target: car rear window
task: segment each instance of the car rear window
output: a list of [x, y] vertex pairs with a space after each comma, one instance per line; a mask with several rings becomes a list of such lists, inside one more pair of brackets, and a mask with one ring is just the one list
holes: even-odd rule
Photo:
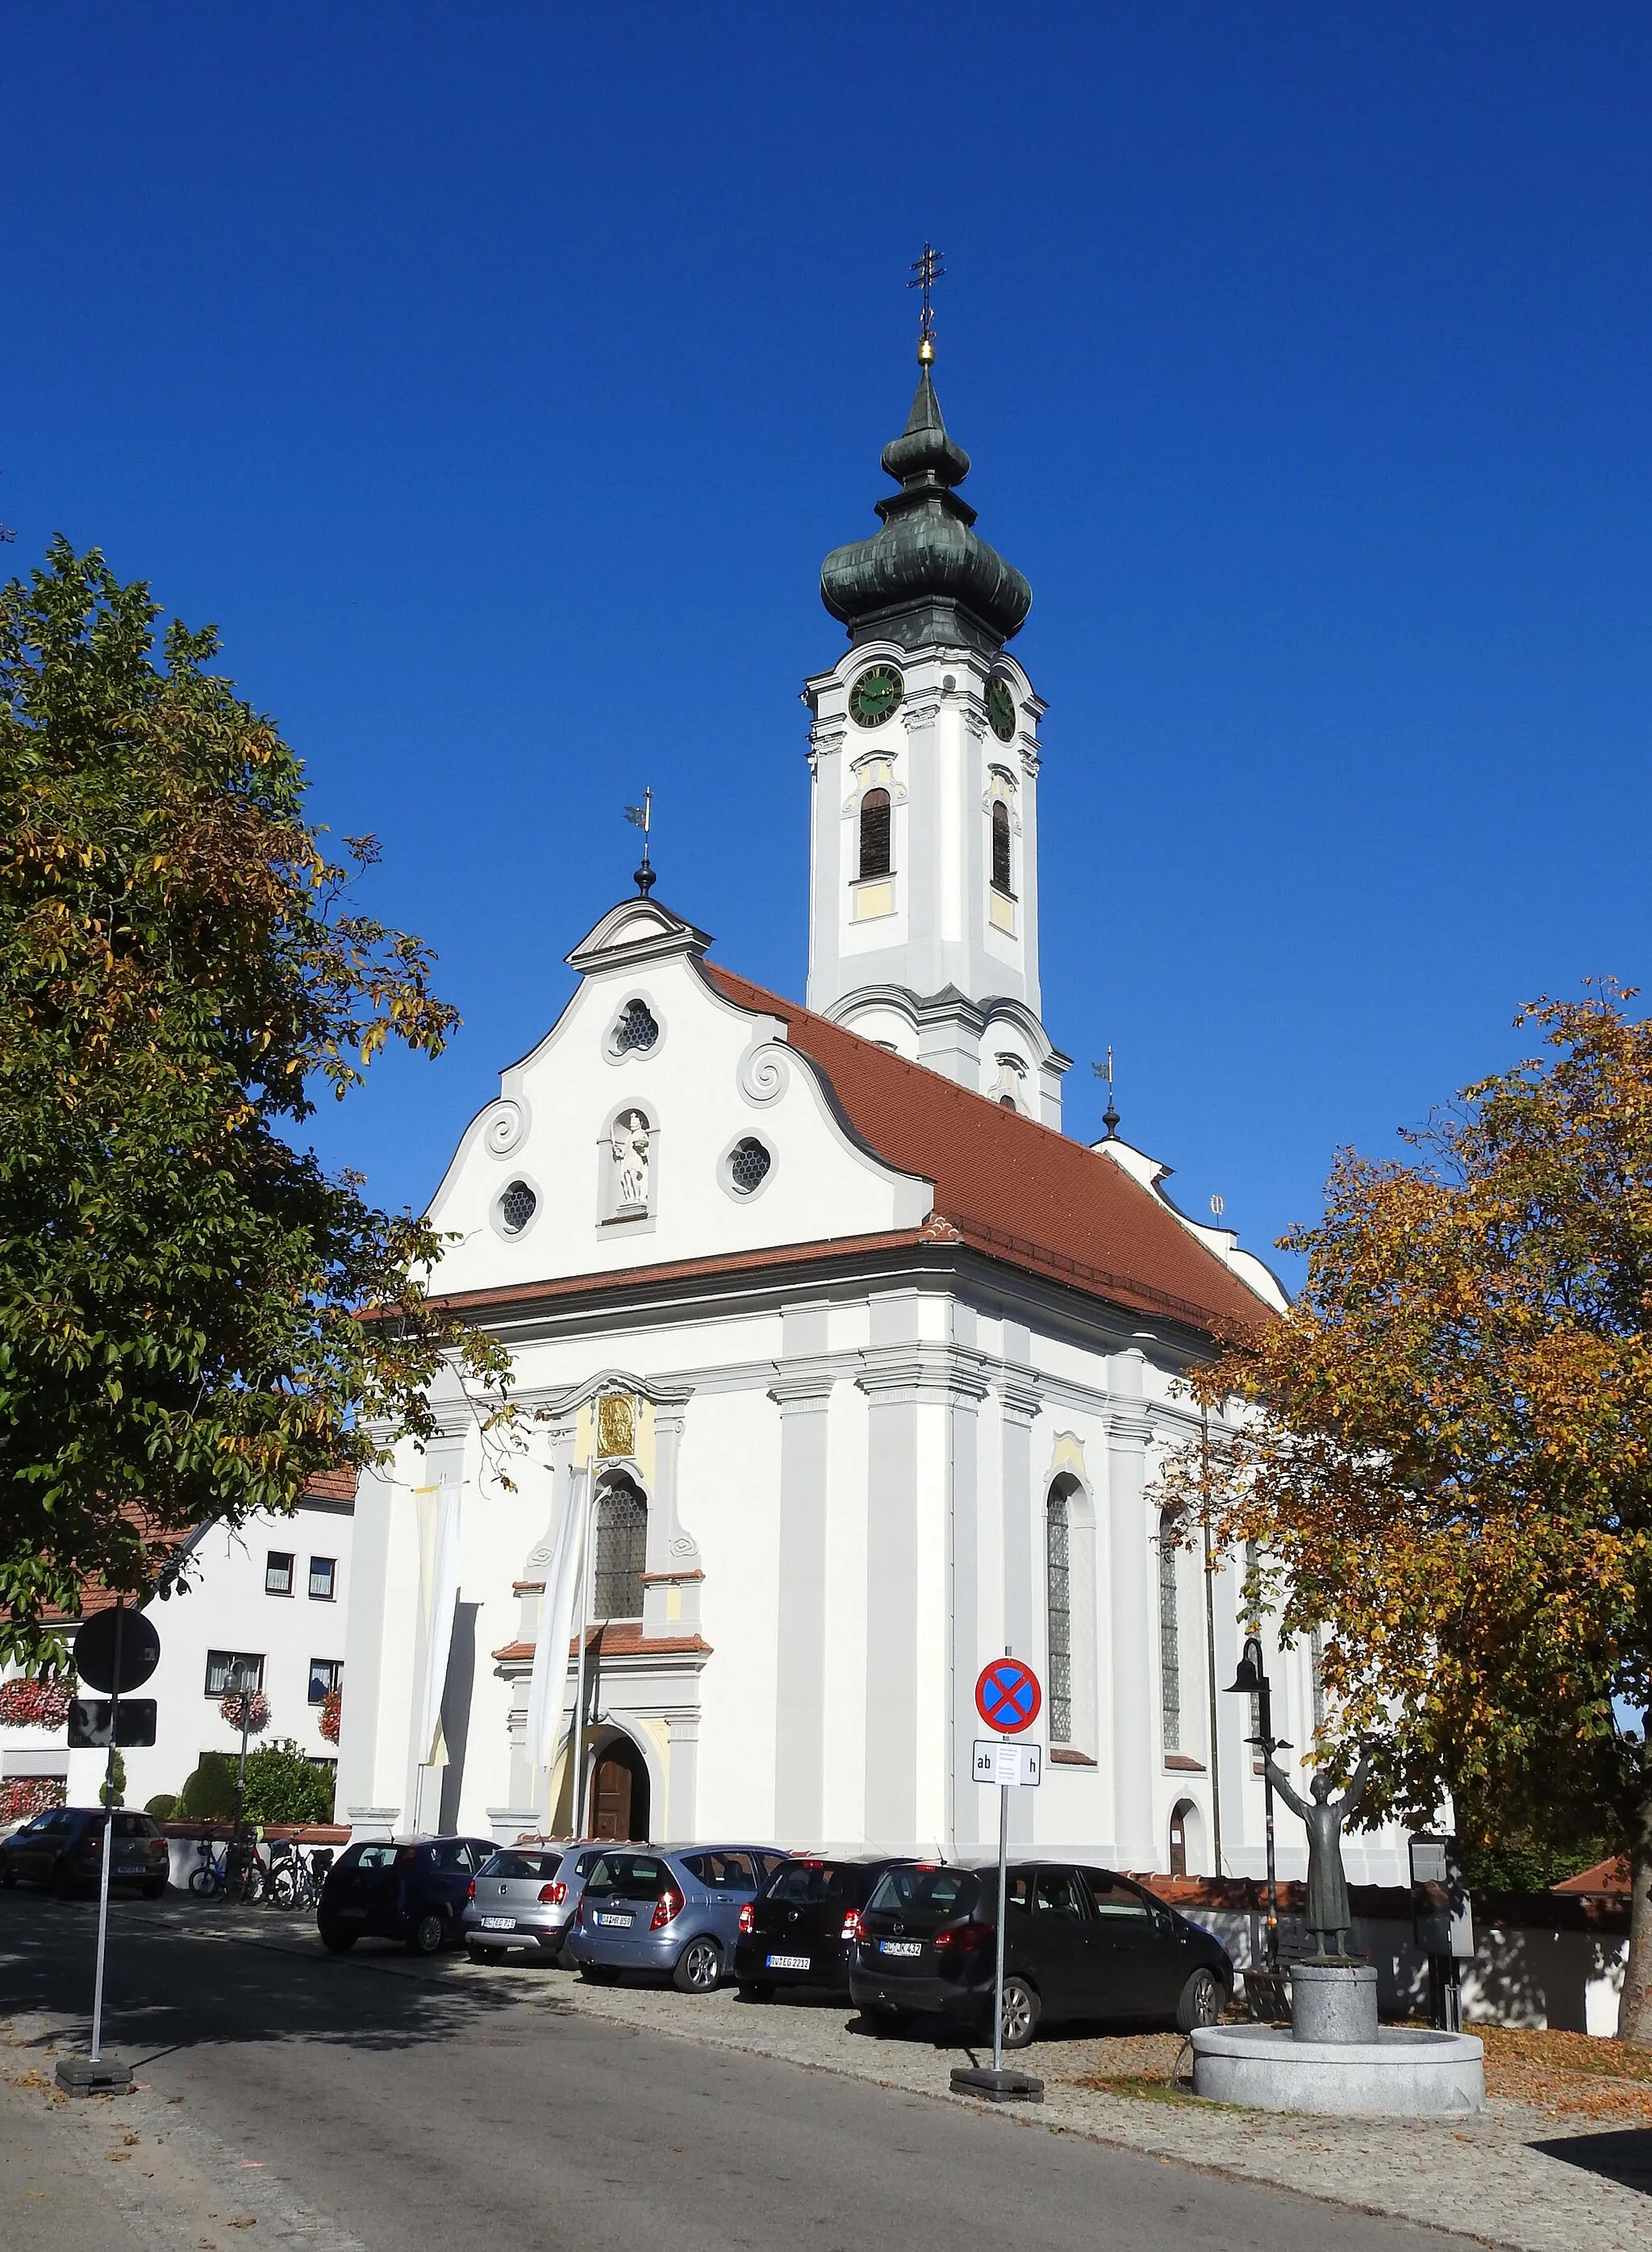
[[663, 1863], [652, 1856], [619, 1853], [601, 1855], [589, 1873], [585, 1888], [589, 1894], [650, 1901], [670, 1884], [670, 1873]]
[[482, 1866], [480, 1874], [496, 1879], [550, 1879], [555, 1877], [563, 1857], [559, 1852], [541, 1853], [509, 1851], [496, 1853]]
[[939, 1922], [973, 1910], [979, 1894], [979, 1880], [972, 1872], [942, 1867], [906, 1866], [888, 1870], [880, 1880], [868, 1905], [868, 1912], [923, 1916]]
[[772, 1901], [790, 1905], [810, 1905], [834, 1902], [852, 1897], [863, 1872], [856, 1864], [812, 1863], [784, 1865], [771, 1881], [765, 1897]]
[[351, 1850], [341, 1860], [340, 1866], [353, 1866], [363, 1871], [384, 1871], [392, 1868], [395, 1865], [399, 1849], [392, 1844], [384, 1843], [363, 1845]]

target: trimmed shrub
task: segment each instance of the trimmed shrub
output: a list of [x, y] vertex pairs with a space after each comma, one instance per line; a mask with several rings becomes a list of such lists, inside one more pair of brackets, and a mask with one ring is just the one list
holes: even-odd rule
[[331, 1820], [334, 1790], [331, 1773], [304, 1755], [295, 1740], [288, 1738], [263, 1746], [248, 1755], [246, 1765], [246, 1811], [248, 1819], [265, 1825], [325, 1823]]
[[177, 1812], [179, 1818], [220, 1821], [233, 1819], [235, 1810], [237, 1757], [233, 1755], [210, 1751], [201, 1753], [197, 1768], [185, 1781], [177, 1800]]
[[162, 1821], [171, 1820], [178, 1804], [178, 1795], [163, 1792], [155, 1796], [146, 1802], [144, 1811], [151, 1816]]

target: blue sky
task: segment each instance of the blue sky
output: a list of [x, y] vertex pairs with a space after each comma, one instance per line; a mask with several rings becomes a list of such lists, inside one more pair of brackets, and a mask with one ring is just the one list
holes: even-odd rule
[[0, 100], [9, 180], [6, 342], [0, 358], [0, 508], [25, 566], [59, 529], [226, 640], [225, 665], [308, 759], [318, 816], [384, 840], [371, 904], [431, 940], [465, 1028], [440, 1063], [395, 1060], [316, 1132], [329, 1162], [358, 1164], [384, 1201], [422, 1203], [500, 1066], [533, 1044], [570, 990], [562, 956], [624, 889], [636, 853], [620, 807], [653, 783], [662, 896], [714, 934], [721, 959], [790, 993], [802, 990], [808, 881], [802, 679], [843, 646], [816, 594], [823, 552], [873, 527], [879, 447], [902, 422], [913, 377], [906, 265], [927, 236], [945, 249], [937, 384], [986, 533], [1035, 587], [1017, 652], [1050, 703], [1042, 789], [1045, 1021], [1074, 1058], [1068, 1126], [1093, 1137], [1104, 1101], [1086, 1067], [1113, 1044], [1126, 1135], [1172, 1163], [1190, 1209], [1217, 1192], [1252, 1248], [1313, 1213], [1336, 1145], [1379, 1153], [1456, 1085], [1518, 1054], [1517, 1004], [1597, 973], [1642, 977], [1652, 927], [1648, 884], [1652, 13], [1621, 5], [1184, 4], [1157, 7], [439, 8], [9, 10]]

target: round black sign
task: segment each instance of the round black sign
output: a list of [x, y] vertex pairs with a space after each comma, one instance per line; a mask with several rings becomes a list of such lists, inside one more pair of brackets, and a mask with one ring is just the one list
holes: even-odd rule
[[[129, 1694], [148, 1681], [159, 1664], [160, 1641], [156, 1627], [144, 1613], [128, 1608], [101, 1612], [86, 1622], [76, 1633], [73, 1647], [75, 1670], [82, 1684], [105, 1694]], [[120, 1681], [115, 1680], [116, 1616], [120, 1619], [121, 1642]]]

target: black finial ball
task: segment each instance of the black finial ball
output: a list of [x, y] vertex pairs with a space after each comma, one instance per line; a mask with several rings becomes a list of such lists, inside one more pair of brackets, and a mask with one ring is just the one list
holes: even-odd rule
[[655, 872], [646, 860], [635, 872], [635, 878], [640, 894], [646, 897], [651, 890], [656, 880]]

